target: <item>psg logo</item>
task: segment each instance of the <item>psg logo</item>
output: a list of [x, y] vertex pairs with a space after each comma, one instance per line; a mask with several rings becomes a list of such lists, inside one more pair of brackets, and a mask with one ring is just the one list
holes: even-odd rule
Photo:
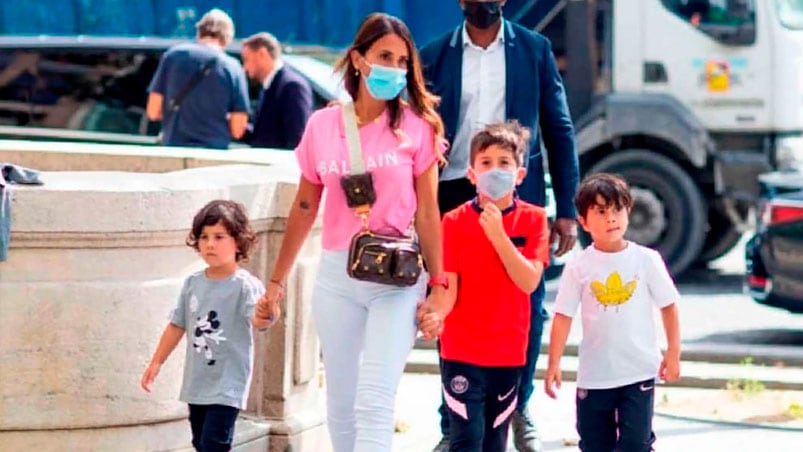
[[578, 399], [583, 400], [585, 400], [586, 399], [588, 395], [588, 391], [586, 389], [578, 388], [577, 391], [577, 395]]
[[459, 375], [452, 378], [450, 385], [452, 392], [456, 394], [461, 394], [465, 393], [468, 389], [469, 385], [468, 380], [463, 375]]

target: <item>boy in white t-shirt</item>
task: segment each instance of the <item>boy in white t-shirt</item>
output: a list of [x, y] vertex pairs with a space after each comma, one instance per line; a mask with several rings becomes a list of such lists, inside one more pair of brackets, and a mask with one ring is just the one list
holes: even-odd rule
[[[563, 271], [555, 304], [555, 315], [551, 332], [548, 369], [545, 378], [545, 393], [556, 399], [555, 388], [561, 385], [560, 362], [574, 316], [579, 305], [582, 317], [583, 335], [580, 345], [576, 400], [579, 447], [583, 452], [620, 450], [631, 452], [650, 451], [655, 438], [652, 428], [655, 378], [670, 382], [679, 379], [680, 341], [677, 302], [680, 296], [659, 253], [624, 239], [632, 203], [629, 185], [619, 177], [609, 174], [595, 174], [585, 179], [579, 187], [575, 200], [581, 226], [592, 236], [593, 243], [567, 264]], [[662, 357], [657, 340], [653, 315], [655, 306], [660, 309], [668, 346]]]

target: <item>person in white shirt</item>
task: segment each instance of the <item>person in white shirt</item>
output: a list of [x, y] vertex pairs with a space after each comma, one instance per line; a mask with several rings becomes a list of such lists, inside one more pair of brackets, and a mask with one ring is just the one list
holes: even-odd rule
[[[560, 362], [573, 319], [579, 306], [582, 318], [583, 335], [579, 348], [579, 362], [576, 399], [579, 446], [582, 451], [650, 451], [655, 438], [652, 428], [655, 378], [669, 382], [679, 379], [680, 341], [677, 302], [680, 296], [662, 258], [658, 252], [624, 239], [633, 202], [628, 184], [617, 176], [601, 173], [587, 177], [581, 184], [575, 199], [580, 224], [592, 237], [593, 243], [566, 265], [560, 280], [550, 340], [548, 369], [544, 381], [546, 393], [553, 398], [558, 397], [555, 389], [561, 386]], [[657, 340], [653, 315], [655, 307], [660, 310], [667, 341], [667, 350], [662, 356]]]

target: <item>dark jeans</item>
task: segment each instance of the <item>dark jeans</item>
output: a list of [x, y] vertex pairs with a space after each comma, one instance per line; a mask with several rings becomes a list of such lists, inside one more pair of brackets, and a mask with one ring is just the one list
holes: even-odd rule
[[652, 427], [655, 379], [649, 379], [644, 381], [616, 388], [591, 390], [578, 388], [576, 397], [577, 427], [580, 438], [579, 446], [582, 452], [650, 452], [655, 439]]
[[443, 393], [446, 398], [447, 411], [450, 419], [449, 450], [453, 452], [502, 452], [506, 450], [508, 426], [516, 405], [517, 390], [520, 374], [520, 367], [492, 367], [478, 366], [455, 361], [444, 360], [442, 364], [442, 375]]
[[[531, 296], [531, 321], [526, 363], [521, 369], [521, 373], [518, 394], [518, 405], [516, 409], [520, 412], [525, 409], [534, 389], [534, 381], [537, 361], [540, 353], [544, 321], [548, 318], [548, 314], [543, 307], [543, 301], [545, 294], [545, 287], [543, 279], [541, 283]], [[441, 417], [440, 428], [443, 436], [448, 436], [450, 429], [446, 406], [442, 397], [442, 402], [439, 408], [439, 412]], [[441, 361], [441, 372], [443, 375], [443, 367]]]
[[522, 370], [518, 396], [518, 405], [517, 410], [520, 412], [525, 409], [534, 390], [534, 382], [536, 371], [536, 366], [540, 353], [544, 324], [545, 321], [548, 317], [548, 313], [543, 306], [543, 302], [545, 295], [545, 286], [543, 278], [537, 288], [531, 295], [531, 321], [529, 333], [526, 362]]
[[235, 422], [239, 413], [239, 409], [233, 407], [221, 405], [201, 405], [189, 404], [189, 418], [191, 426], [193, 447], [200, 452], [224, 452], [230, 450], [233, 439]]

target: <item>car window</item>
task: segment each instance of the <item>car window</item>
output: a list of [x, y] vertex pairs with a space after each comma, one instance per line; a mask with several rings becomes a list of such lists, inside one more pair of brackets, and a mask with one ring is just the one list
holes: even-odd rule
[[[324, 107], [333, 99], [345, 100], [345, 91], [339, 78], [333, 71], [332, 66], [311, 57], [301, 55], [283, 54], [283, 61], [308, 80], [313, 92], [313, 109], [318, 109]], [[261, 83], [249, 79], [249, 93], [252, 110], [256, 112], [259, 94], [261, 89]], [[230, 50], [229, 54], [242, 62], [239, 53]]]
[[4, 125], [28, 126], [102, 132], [137, 134], [143, 117], [147, 84], [158, 62], [158, 54], [149, 54], [143, 51], [127, 52], [60, 50], [1, 50], [0, 55], [0, 122]]
[[[19, 46], [15, 41], [12, 46], [0, 48], [0, 126], [24, 126], [32, 136], [58, 140], [62, 135], [53, 135], [45, 130], [35, 132], [29, 127], [59, 129], [76, 131], [74, 136], [63, 135], [62, 139], [116, 141], [112, 136], [82, 135], [83, 131], [133, 135], [156, 135], [161, 128], [160, 124], [147, 121], [145, 114], [147, 88], [158, 65], [163, 49], [159, 47], [112, 48], [90, 45], [51, 46], [47, 48]], [[285, 54], [285, 62], [309, 80], [313, 88], [314, 108], [324, 107], [333, 98], [345, 98], [342, 82], [333, 74], [331, 65], [307, 56]], [[253, 82], [248, 86], [252, 106], [255, 110], [260, 88], [259, 84]], [[3, 129], [4, 136], [22, 136], [22, 129]], [[229, 54], [239, 59], [239, 52], [231, 48]]]
[[751, 0], [746, 0], [744, 3], [743, 17], [733, 14], [728, 8], [728, 2], [731, 0], [662, 0], [665, 7], [693, 26], [706, 33], [706, 26], [721, 27], [738, 27], [747, 22], [754, 25], [755, 19], [755, 3]]
[[333, 66], [312, 57], [300, 55], [285, 55], [285, 61], [306, 77], [310, 82], [315, 92], [316, 102], [328, 103], [332, 99], [348, 100], [348, 96], [344, 88], [341, 75], [334, 73]]

